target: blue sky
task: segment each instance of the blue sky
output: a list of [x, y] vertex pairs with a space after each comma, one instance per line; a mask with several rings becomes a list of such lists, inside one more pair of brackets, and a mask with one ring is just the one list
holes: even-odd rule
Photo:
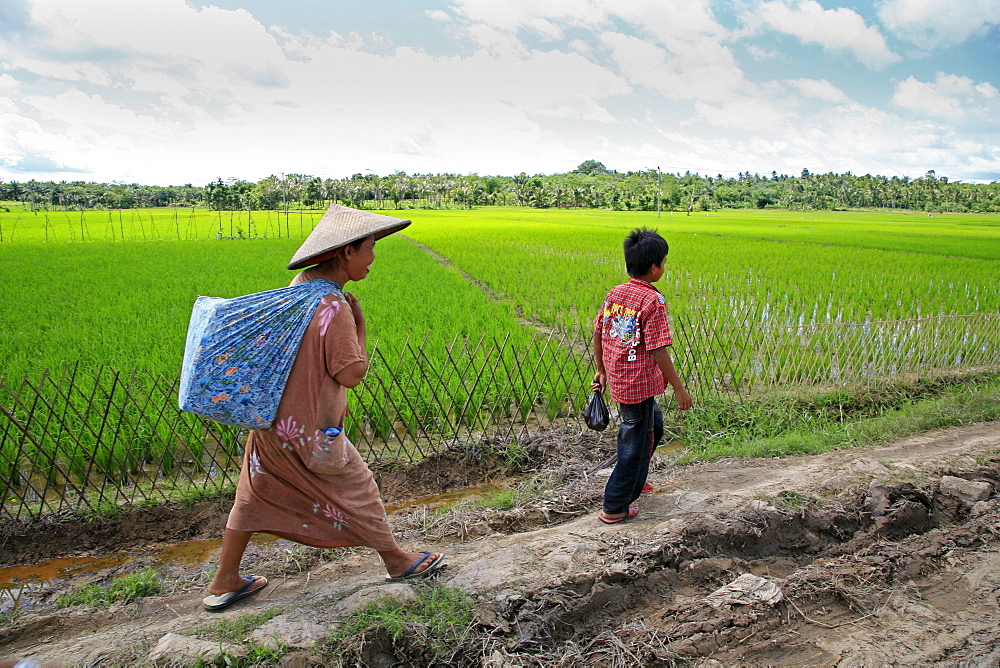
[[216, 178], [256, 180], [272, 174], [298, 173], [337, 178], [359, 173], [549, 174], [569, 171], [588, 158], [620, 171], [649, 169], [708, 174], [846, 172], [918, 177], [933, 169], [938, 175], [973, 183], [1000, 179], [1000, 0], [509, 0], [461, 0], [423, 3], [402, 0], [0, 0], [0, 180], [82, 180], [201, 185]]

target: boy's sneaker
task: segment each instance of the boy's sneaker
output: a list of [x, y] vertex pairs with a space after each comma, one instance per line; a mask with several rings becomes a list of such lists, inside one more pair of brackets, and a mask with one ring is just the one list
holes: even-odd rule
[[648, 482], [644, 484], [642, 488], [641, 493], [646, 494], [651, 493], [653, 492], [653, 488], [650, 483], [649, 484]]

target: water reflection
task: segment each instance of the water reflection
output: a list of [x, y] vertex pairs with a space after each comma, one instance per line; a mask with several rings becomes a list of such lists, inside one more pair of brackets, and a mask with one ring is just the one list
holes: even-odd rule
[[35, 564], [14, 566], [0, 569], [0, 614], [10, 612], [16, 609], [29, 610], [41, 607], [39, 600], [55, 586], [71, 577], [89, 573], [94, 573], [120, 565], [129, 559], [129, 555], [122, 553], [107, 556], [86, 558], [72, 557], [55, 558]]
[[[141, 557], [153, 557], [152, 568], [165, 574], [199, 568], [208, 563], [222, 544], [222, 537], [215, 539], [189, 541], [138, 551], [128, 551], [97, 557], [63, 557], [46, 560], [38, 563], [0, 568], [0, 614], [39, 609], [53, 604], [45, 599], [56, 586], [71, 578], [86, 576], [92, 581], [109, 576], [106, 572]], [[440, 509], [465, 501], [483, 498], [504, 489], [496, 485], [487, 484], [386, 504], [386, 513], [393, 514], [419, 507]], [[293, 543], [268, 534], [258, 533], [253, 536], [247, 551], [260, 550], [288, 549]]]
[[464, 501], [472, 501], [487, 497], [504, 489], [499, 486], [491, 484], [477, 486], [447, 491], [446, 492], [418, 497], [412, 499], [390, 503], [385, 506], [387, 514], [397, 513], [417, 507], [424, 507], [432, 510], [450, 507]]

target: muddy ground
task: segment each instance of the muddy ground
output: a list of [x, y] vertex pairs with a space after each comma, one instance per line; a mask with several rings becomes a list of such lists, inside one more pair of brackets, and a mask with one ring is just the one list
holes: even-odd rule
[[[442, 514], [419, 504], [400, 504], [390, 518], [404, 548], [445, 551], [448, 564], [436, 581], [467, 591], [475, 601], [475, 622], [444, 663], [458, 665], [804, 665], [849, 666], [892, 665], [997, 666], [1000, 653], [1000, 423], [981, 423], [925, 434], [889, 445], [798, 457], [723, 461], [687, 466], [674, 466], [669, 452], [656, 456], [650, 479], [656, 490], [640, 499], [641, 513], [634, 521], [608, 527], [595, 519], [608, 470], [588, 474], [612, 452], [609, 437], [578, 430], [551, 433], [528, 443], [536, 492], [525, 494], [526, 504], [507, 511], [462, 504]], [[360, 601], [387, 595], [406, 598], [410, 585], [387, 584], [374, 553], [361, 549], [320, 552], [273, 541], [256, 542], [246, 558], [247, 569], [270, 578], [268, 590], [221, 613], [202, 612], [200, 604], [218, 546], [227, 505], [219, 500], [184, 509], [155, 509], [87, 526], [73, 521], [41, 523], [24, 530], [3, 529], [0, 564], [29, 564], [59, 556], [86, 559], [119, 557], [74, 577], [54, 578], [23, 595], [25, 611], [0, 630], [0, 656], [34, 659], [44, 665], [136, 665], [152, 663], [158, 655], [173, 666], [192, 663], [190, 648], [157, 646], [169, 633], [184, 636], [179, 644], [197, 642], [215, 622], [279, 607], [286, 611], [254, 632], [255, 642], [287, 644], [287, 665], [328, 665], [336, 659], [323, 651], [325, 635]], [[481, 453], [473, 457], [441, 456], [414, 470], [382, 474], [381, 485], [388, 501], [482, 483], [485, 476], [508, 485], [496, 460]], [[151, 563], [164, 574], [168, 594], [97, 612], [81, 608], [56, 610], [50, 605], [58, 593]], [[373, 665], [422, 664], [421, 647], [372, 639], [364, 660]], [[770, 602], [723, 589], [747, 573], [774, 587]], [[179, 541], [193, 548], [171, 562], [161, 555], [176, 554]]]

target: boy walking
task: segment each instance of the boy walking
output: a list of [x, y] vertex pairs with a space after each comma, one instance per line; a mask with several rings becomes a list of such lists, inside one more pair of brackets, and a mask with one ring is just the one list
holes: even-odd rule
[[663, 295], [652, 285], [664, 275], [668, 244], [657, 232], [642, 228], [631, 231], [624, 241], [624, 253], [629, 281], [612, 289], [595, 319], [593, 342], [597, 369], [591, 389], [603, 391], [610, 384], [611, 397], [620, 404], [620, 423], [617, 442], [617, 463], [606, 485], [603, 509], [597, 516], [603, 523], [614, 524], [634, 518], [640, 510], [633, 502], [639, 498], [647, 479], [650, 459], [663, 434], [663, 415], [655, 399], [670, 383], [679, 408], [684, 411], [691, 408], [692, 400], [678, 376], [667, 348], [672, 342]]

